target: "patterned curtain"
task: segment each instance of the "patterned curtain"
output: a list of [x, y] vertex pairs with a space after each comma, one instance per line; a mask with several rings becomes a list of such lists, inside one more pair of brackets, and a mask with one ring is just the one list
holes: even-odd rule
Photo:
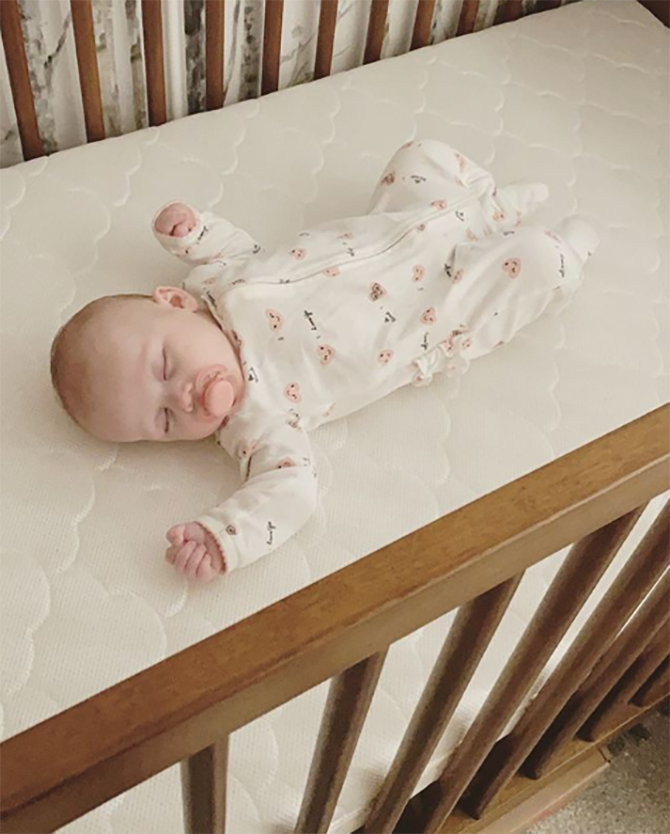
[[[86, 143], [86, 139], [69, 0], [18, 0], [40, 132], [48, 153]], [[148, 126], [140, 0], [92, 0], [98, 63], [107, 136], [114, 136]], [[169, 119], [179, 118], [205, 109], [205, 0], [162, 0]], [[225, 34], [224, 57], [225, 105], [257, 96], [260, 89], [264, 0], [225, 0]], [[280, 89], [306, 82], [312, 78], [315, 57], [320, 3], [315, 0], [285, 0], [283, 20]], [[371, 0], [339, 0], [332, 72], [336, 73], [361, 65]], [[0, 167], [5, 167], [23, 160], [3, 49], [0, 85]], [[418, 0], [390, 0], [382, 58], [402, 54], [408, 50]], [[436, 43], [455, 35], [463, 0], [436, 0], [430, 42]], [[476, 31], [499, 22], [504, 0], [480, 0], [475, 27]], [[537, 11], [539, 0], [523, 0], [523, 15]]]

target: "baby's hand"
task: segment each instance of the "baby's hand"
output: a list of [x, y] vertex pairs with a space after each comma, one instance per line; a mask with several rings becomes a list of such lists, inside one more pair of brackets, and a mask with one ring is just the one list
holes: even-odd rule
[[175, 202], [169, 204], [161, 210], [154, 222], [155, 231], [164, 235], [176, 237], [182, 237], [187, 235], [197, 225], [198, 219], [197, 215], [191, 207], [183, 203]]
[[171, 527], [167, 534], [167, 538], [171, 545], [166, 551], [165, 559], [179, 571], [183, 572], [189, 577], [208, 582], [224, 571], [224, 562], [218, 545], [215, 538], [196, 521]]

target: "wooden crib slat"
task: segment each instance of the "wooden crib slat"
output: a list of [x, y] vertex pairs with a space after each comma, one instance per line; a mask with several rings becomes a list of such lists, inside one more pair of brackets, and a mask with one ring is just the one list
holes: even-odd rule
[[319, 79], [330, 75], [332, 68], [332, 60], [337, 18], [338, 0], [321, 0], [318, 33], [317, 47], [315, 63], [314, 79]]
[[376, 61], [380, 59], [383, 44], [389, 0], [372, 0], [370, 10], [370, 14], [364, 56], [363, 63], [368, 64]]
[[670, 532], [670, 503], [667, 503], [632, 555], [628, 560], [563, 658], [519, 721], [513, 731], [494, 747], [475, 778], [467, 805], [467, 810], [478, 818], [496, 795], [512, 778], [566, 702], [588, 676], [598, 660], [609, 648], [621, 628], [664, 571], [668, 562], [668, 536]]
[[421, 48], [429, 44], [435, 4], [437, 0], [419, 0], [417, 8], [410, 50]]
[[435, 831], [441, 827], [461, 797], [478, 768], [493, 747], [592, 591], [641, 515], [643, 508], [638, 508], [580, 540], [572, 547], [482, 708], [462, 741], [452, 753], [433, 791], [432, 802], [425, 831]]
[[510, 22], [518, 19], [522, 16], [523, 12], [522, 0], [503, 0], [503, 5], [501, 18], [501, 22]]
[[378, 682], [387, 653], [386, 650], [369, 657], [337, 676], [331, 683], [301, 808], [295, 830], [296, 834], [325, 834], [328, 829]]
[[265, 0], [265, 11], [262, 68], [262, 95], [277, 91], [279, 87], [279, 77], [281, 46], [282, 26], [283, 6], [284, 0]]
[[[600, 704], [607, 700], [614, 689], [618, 690], [622, 676], [628, 676], [628, 671], [645, 655], [647, 646], [653, 642], [661, 629], [665, 627], [669, 616], [668, 605], [670, 598], [670, 576], [666, 575], [647, 598], [632, 620], [628, 622], [609, 649], [603, 656], [584, 683], [569, 700], [540, 740], [524, 765], [524, 771], [536, 779], [551, 770], [551, 761], [577, 733], [594, 711], [598, 712]], [[662, 659], [662, 654], [633, 684], [628, 695], [617, 699], [617, 703], [626, 703]], [[581, 738], [595, 738], [579, 732]]]
[[3, 42], [9, 79], [24, 159], [29, 160], [44, 155], [44, 148], [39, 129], [25, 48], [19, 8], [17, 0], [0, 0], [0, 31]]
[[206, 110], [220, 109], [224, 103], [224, 34], [225, 0], [205, 0], [206, 53]]
[[642, 5], [646, 8], [667, 27], [670, 27], [670, 4], [668, 4], [667, 0], [639, 0]]
[[97, 141], [105, 138], [104, 120], [95, 39], [91, 0], [71, 0], [72, 21], [75, 43], [86, 133], [88, 142]]
[[142, 13], [144, 44], [149, 122], [151, 126], [161, 125], [167, 121], [167, 110], [164, 65], [163, 33], [161, 0], [142, 0]]
[[459, 609], [396, 755], [362, 831], [372, 834], [389, 834], [393, 831], [425, 768], [490, 642], [524, 574], [519, 575], [468, 602]]
[[456, 35], [459, 36], [473, 32], [476, 23], [476, 19], [479, 7], [479, 0], [463, 0]]
[[228, 754], [229, 750], [228, 736], [181, 762], [181, 770], [185, 834], [225, 834]]
[[661, 663], [644, 684], [640, 688], [631, 701], [635, 706], [642, 707], [647, 707], [670, 695], [670, 656], [667, 656]]
[[[670, 651], [668, 641], [667, 616], [661, 623], [654, 635], [655, 638], [648, 647], [626, 672], [621, 679], [579, 731], [579, 737], [585, 740], [598, 739], [618, 723], [621, 715], [639, 689], [658, 667]], [[667, 597], [661, 601], [667, 610], [668, 601]]]

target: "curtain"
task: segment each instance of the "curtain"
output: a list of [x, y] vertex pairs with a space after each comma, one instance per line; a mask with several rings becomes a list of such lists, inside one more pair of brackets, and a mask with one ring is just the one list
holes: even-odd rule
[[[86, 143], [86, 139], [69, 0], [18, 0], [39, 128], [47, 153]], [[91, 0], [106, 134], [112, 137], [148, 126], [140, 0]], [[179, 118], [205, 109], [205, 0], [162, 0], [168, 119]], [[225, 0], [224, 80], [226, 105], [257, 96], [260, 90], [264, 0]], [[284, 0], [280, 73], [280, 89], [309, 81], [313, 76], [320, 3], [316, 0]], [[352, 69], [362, 63], [371, 0], [339, 0], [332, 73]], [[381, 58], [398, 55], [408, 51], [418, 0], [390, 0]], [[0, 167], [5, 167], [23, 160], [4, 56], [2, 49], [0, 89]], [[455, 35], [463, 0], [436, 0], [430, 43], [436, 43]], [[474, 29], [479, 30], [499, 22], [504, 0], [480, 0]], [[523, 0], [522, 14], [538, 11], [537, 0]]]

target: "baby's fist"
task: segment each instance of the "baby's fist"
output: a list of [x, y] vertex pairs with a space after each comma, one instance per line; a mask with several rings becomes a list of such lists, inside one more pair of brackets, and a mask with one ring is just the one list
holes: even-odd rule
[[197, 522], [188, 523], [174, 526], [167, 532], [167, 538], [171, 545], [166, 551], [165, 559], [177, 569], [190, 577], [209, 582], [225, 569], [222, 554], [214, 537]]
[[183, 237], [190, 233], [197, 224], [198, 217], [195, 211], [185, 203], [173, 202], [164, 207], [159, 213], [155, 219], [154, 224], [154, 228], [157, 233], [168, 236], [177, 237]]

